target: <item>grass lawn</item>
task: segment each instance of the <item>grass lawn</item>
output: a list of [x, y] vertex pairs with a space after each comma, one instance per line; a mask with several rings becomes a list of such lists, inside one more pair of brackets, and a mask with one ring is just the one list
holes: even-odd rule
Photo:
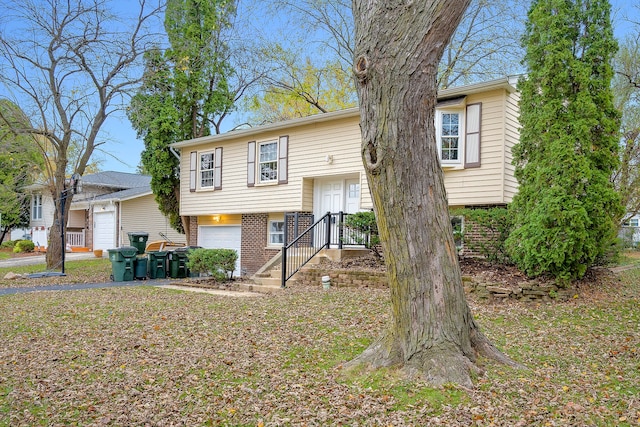
[[[335, 425], [550, 426], [638, 426], [640, 420], [640, 268], [621, 272], [620, 279], [605, 289], [581, 288], [570, 302], [537, 304], [512, 302], [496, 304], [469, 301], [476, 316], [488, 336], [509, 355], [527, 366], [529, 370], [515, 370], [481, 359], [487, 373], [477, 378], [471, 391], [451, 385], [435, 390], [418, 381], [409, 383], [390, 371], [346, 373], [341, 364], [361, 352], [379, 333], [388, 319], [388, 291], [377, 289], [291, 288], [277, 294], [237, 298], [145, 287], [59, 292], [39, 292], [0, 297], [0, 426], [64, 425], [317, 426]], [[83, 275], [90, 269], [101, 270], [91, 277], [110, 273], [108, 259], [67, 263], [71, 280], [90, 280]]]
[[[42, 273], [46, 271], [46, 265], [42, 264], [4, 268], [0, 268], [0, 288], [15, 287], [23, 287], [42, 286], [54, 284], [87, 283], [99, 283], [111, 281], [110, 276], [112, 272], [112, 268], [111, 263], [108, 258], [97, 258], [84, 260], [68, 261], [65, 264], [65, 277], [48, 277], [37, 279], [30, 279], [24, 278], [7, 280], [3, 278], [9, 272], [20, 274]], [[60, 267], [54, 271], [60, 271]]]

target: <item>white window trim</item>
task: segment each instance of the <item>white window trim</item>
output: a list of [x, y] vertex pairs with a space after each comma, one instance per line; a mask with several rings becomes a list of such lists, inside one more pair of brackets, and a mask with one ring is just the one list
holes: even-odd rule
[[[257, 142], [256, 147], [256, 171], [257, 181], [255, 185], [278, 185], [278, 173], [280, 166], [280, 161], [278, 153], [280, 148], [278, 139]], [[265, 145], [269, 145], [270, 144], [275, 144], [276, 148], [275, 153], [275, 159], [267, 162], [262, 162], [260, 158], [260, 148]], [[264, 163], [270, 163], [275, 161], [276, 164], [275, 175], [274, 179], [266, 180], [262, 180], [261, 165]]]
[[[463, 157], [465, 152], [464, 148], [466, 131], [465, 126], [465, 109], [463, 105], [462, 108], [458, 108], [436, 109], [435, 114], [435, 119], [436, 137], [438, 156], [441, 166], [446, 167], [464, 167]], [[453, 114], [451, 113], [459, 114], [458, 145], [458, 160], [442, 160], [442, 115], [445, 114]]]
[[284, 241], [284, 229], [283, 230], [282, 232], [278, 232], [274, 233], [272, 231], [272, 227], [271, 227], [273, 223], [282, 223], [284, 227], [285, 223], [284, 218], [275, 218], [273, 219], [269, 219], [268, 221], [267, 240], [267, 246], [270, 247], [280, 247], [284, 244], [282, 243], [276, 243], [272, 242], [272, 236], [278, 235], [282, 235], [283, 237], [283, 243]]
[[43, 220], [43, 201], [42, 194], [32, 194], [31, 211], [31, 219], [35, 221]]
[[[203, 189], [214, 189], [215, 183], [215, 150], [208, 151], [198, 152], [198, 178], [197, 180], [198, 188]], [[203, 170], [202, 165], [202, 155], [211, 155], [211, 165], [210, 169]], [[210, 172], [211, 175], [210, 180], [212, 185], [203, 185], [203, 177], [202, 175], [204, 171]]]

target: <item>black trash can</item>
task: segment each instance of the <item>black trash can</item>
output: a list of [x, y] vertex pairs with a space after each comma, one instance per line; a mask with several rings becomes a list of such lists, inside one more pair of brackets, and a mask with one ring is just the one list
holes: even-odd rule
[[178, 248], [168, 253], [169, 267], [169, 274], [170, 278], [186, 278], [188, 275], [188, 270], [186, 265], [188, 258], [187, 256], [188, 248]]
[[163, 278], [167, 278], [167, 259], [168, 251], [152, 251], [148, 253], [148, 274], [151, 279]]
[[130, 245], [137, 249], [139, 254], [144, 254], [146, 247], [149, 235], [149, 233], [143, 232], [129, 232], [128, 234]]

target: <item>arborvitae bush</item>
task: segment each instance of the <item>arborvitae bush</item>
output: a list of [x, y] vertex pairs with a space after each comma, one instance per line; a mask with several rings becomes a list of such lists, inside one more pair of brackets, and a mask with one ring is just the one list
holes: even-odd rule
[[588, 268], [609, 249], [616, 235], [616, 224], [622, 213], [621, 203], [610, 180], [618, 161], [619, 113], [614, 107], [611, 81], [613, 74], [611, 63], [617, 49], [611, 25], [609, 0], [582, 2], [571, 0], [534, 0], [530, 9], [523, 43], [526, 48], [525, 62], [528, 74], [519, 81], [520, 101], [520, 140], [513, 150], [515, 173], [519, 183], [519, 190], [510, 207], [515, 223], [506, 244], [511, 259], [530, 276], [553, 275], [560, 283], [582, 277]]

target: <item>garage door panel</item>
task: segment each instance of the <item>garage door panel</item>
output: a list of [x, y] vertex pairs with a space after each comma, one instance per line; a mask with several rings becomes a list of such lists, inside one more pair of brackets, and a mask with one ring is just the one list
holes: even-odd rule
[[204, 248], [213, 249], [229, 249], [236, 250], [238, 254], [238, 258], [236, 264], [236, 268], [233, 273], [234, 276], [239, 277], [241, 276], [240, 265], [241, 267], [241, 226], [198, 226], [198, 245]]
[[106, 212], [94, 212], [94, 219], [93, 240], [94, 246], [92, 248], [106, 250], [116, 248], [114, 232], [115, 228], [115, 218], [113, 212], [108, 211]]

